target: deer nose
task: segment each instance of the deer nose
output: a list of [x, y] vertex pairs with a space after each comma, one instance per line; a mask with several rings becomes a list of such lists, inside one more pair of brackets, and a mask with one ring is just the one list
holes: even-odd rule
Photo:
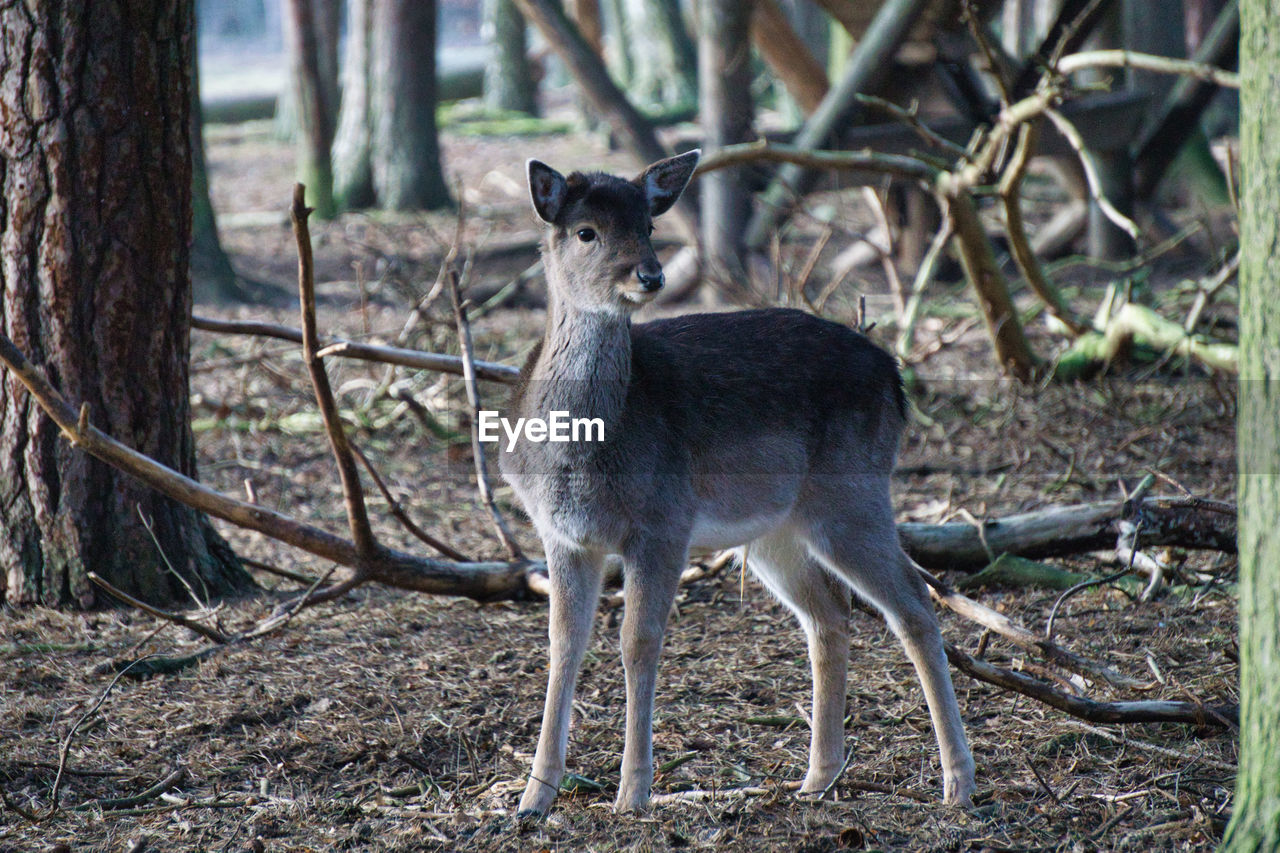
[[637, 267], [636, 274], [643, 291], [650, 293], [660, 290], [664, 285], [664, 274], [660, 265], [655, 261], [644, 261]]

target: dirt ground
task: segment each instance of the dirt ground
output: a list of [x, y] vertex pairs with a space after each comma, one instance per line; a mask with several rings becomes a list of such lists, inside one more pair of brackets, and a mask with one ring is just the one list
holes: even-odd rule
[[[202, 648], [194, 634], [132, 611], [1, 611], [0, 789], [18, 806], [46, 808], [61, 747], [73, 726], [57, 815], [37, 824], [0, 810], [0, 850], [133, 850], [141, 838], [154, 850], [632, 850], [1211, 850], [1227, 820], [1237, 752], [1233, 733], [1208, 725], [1096, 726], [954, 674], [979, 773], [973, 812], [943, 807], [936, 745], [915, 676], [880, 619], [854, 613], [846, 773], [827, 799], [800, 799], [786, 787], [805, 773], [809, 677], [803, 639], [790, 615], [751, 578], [732, 568], [682, 589], [663, 653], [655, 728], [656, 794], [692, 792], [641, 817], [613, 816], [624, 710], [616, 609], [602, 608], [580, 683], [570, 755], [577, 791], [563, 793], [547, 822], [523, 827], [512, 820], [538, 731], [546, 669], [546, 605], [540, 601], [482, 604], [371, 588], [301, 614], [282, 631], [252, 645], [224, 650], [176, 674], [111, 684], [103, 663]], [[1234, 499], [1234, 382], [1157, 366], [1123, 367], [1086, 385], [1021, 388], [993, 378], [986, 340], [962, 285], [937, 284], [919, 326], [913, 421], [893, 486], [901, 520], [981, 519], [1055, 505], [1117, 497], [1151, 471], [1164, 477], [1155, 491]], [[238, 496], [250, 484], [260, 503], [341, 532], [342, 501], [298, 355], [290, 344], [194, 333], [192, 388], [203, 480]], [[1180, 570], [1214, 577], [1144, 603], [1109, 585], [1076, 594], [1058, 611], [1055, 637], [1070, 648], [1151, 684], [1141, 693], [1084, 687], [1090, 697], [1236, 701], [1234, 559], [1209, 553], [1161, 553]], [[476, 499], [457, 380], [384, 367], [330, 362], [351, 432], [416, 522], [474, 558], [503, 556]], [[478, 138], [447, 133], [443, 153], [463, 189], [474, 301], [485, 304], [474, 325], [480, 357], [516, 363], [540, 332], [539, 281], [485, 302], [537, 257], [520, 171], [528, 155], [568, 167], [626, 167], [597, 137]], [[338, 334], [457, 352], [446, 300], [434, 299], [411, 325], [411, 306], [430, 291], [456, 219], [442, 215], [354, 215], [315, 226], [322, 329]], [[196, 306], [199, 313], [298, 324], [291, 297], [295, 258], [284, 214], [292, 187], [288, 152], [259, 125], [212, 129], [209, 156], [224, 242], [260, 303]], [[868, 221], [856, 193], [830, 194], [798, 222], [783, 258], [797, 270], [823, 219], [841, 223], [814, 279]], [[1204, 270], [1214, 241], [1203, 231], [1139, 282], [1176, 306], [1191, 299], [1179, 282]], [[880, 342], [891, 341], [890, 309], [875, 271], [851, 277], [829, 313], [849, 323], [861, 290]], [[222, 528], [241, 555], [315, 578], [332, 567], [253, 534]], [[1037, 674], [1039, 663], [946, 612], [943, 633], [962, 648]], [[1041, 631], [1058, 592], [986, 590], [983, 602]], [[257, 620], [298, 583], [255, 569], [265, 595], [222, 605], [217, 618], [229, 627]], [[1077, 307], [1088, 312], [1115, 271], [1081, 267], [1068, 278]], [[369, 504], [385, 543], [423, 552], [374, 495]], [[1114, 555], [1057, 561], [1069, 569], [1101, 575], [1115, 571]], [[135, 797], [174, 771], [182, 773], [161, 795], [107, 809], [97, 799]], [[394, 394], [411, 394], [435, 415], [429, 428]], [[498, 489], [526, 547], [539, 552], [535, 537]], [[1031, 332], [1044, 353], [1056, 344], [1038, 321]]]

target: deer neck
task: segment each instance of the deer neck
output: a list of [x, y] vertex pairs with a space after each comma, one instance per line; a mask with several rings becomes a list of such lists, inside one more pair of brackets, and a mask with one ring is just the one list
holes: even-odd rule
[[607, 428], [618, 422], [625, 403], [631, 374], [630, 320], [628, 316], [599, 311], [577, 309], [556, 296], [550, 287], [547, 321], [541, 351], [530, 375], [530, 386], [526, 398], [526, 411], [544, 417], [553, 410], [567, 412], [570, 417], [602, 418]]

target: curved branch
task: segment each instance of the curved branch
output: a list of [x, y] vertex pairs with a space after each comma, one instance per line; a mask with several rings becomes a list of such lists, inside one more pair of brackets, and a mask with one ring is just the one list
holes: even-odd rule
[[1107, 67], [1134, 69], [1151, 72], [1189, 77], [1207, 81], [1226, 88], [1240, 89], [1240, 74], [1207, 64], [1183, 59], [1159, 56], [1121, 49], [1108, 49], [1081, 52], [1063, 57], [1056, 63], [1056, 72], [1066, 75], [1088, 68]]

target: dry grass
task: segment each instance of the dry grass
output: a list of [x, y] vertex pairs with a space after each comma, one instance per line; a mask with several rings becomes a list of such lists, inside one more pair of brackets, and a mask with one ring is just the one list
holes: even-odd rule
[[[614, 818], [609, 808], [616, 783], [624, 708], [615, 611], [603, 610], [580, 683], [569, 769], [603, 788], [562, 796], [547, 823], [521, 828], [511, 819], [538, 730], [546, 667], [546, 610], [541, 602], [478, 605], [368, 588], [335, 605], [304, 612], [278, 636], [216, 655], [177, 675], [120, 683], [73, 739], [61, 800], [65, 807], [138, 793], [179, 765], [188, 776], [170, 795], [130, 810], [65, 810], [37, 826], [0, 811], [0, 850], [120, 850], [143, 835], [158, 849], [248, 850], [343, 850], [1199, 850], [1211, 848], [1222, 832], [1234, 775], [1236, 739], [1218, 729], [1155, 725], [1094, 727], [957, 675], [957, 690], [979, 768], [977, 808], [967, 815], [944, 807], [933, 735], [914, 675], [880, 620], [855, 612], [848, 724], [850, 767], [828, 801], [800, 800], [785, 785], [803, 776], [807, 747], [808, 663], [795, 621], [754, 582], [730, 571], [682, 590], [662, 658], [656, 731], [657, 792], [706, 791], [705, 798], [665, 804], [646, 817]], [[965, 511], [977, 517], [1110, 496], [1155, 468], [1199, 494], [1232, 499], [1234, 475], [1231, 391], [1207, 380], [1111, 379], [1080, 387], [1030, 391], [963, 378], [988, 356], [975, 330], [925, 365], [936, 379], [914, 398], [931, 423], [913, 427], [895, 484], [901, 519], [936, 521]], [[251, 478], [260, 502], [340, 527], [341, 504], [332, 465], [318, 437], [299, 360], [276, 345], [198, 335], [194, 341], [203, 479], [233, 493]], [[36, 609], [1, 613], [0, 787], [30, 808], [46, 804], [61, 739], [110, 682], [94, 669], [106, 660], [193, 650], [199, 641], [182, 630], [124, 610], [72, 615]], [[1235, 601], [1225, 591], [1195, 590], [1143, 604], [1101, 588], [1074, 597], [1057, 618], [1058, 640], [1154, 685], [1141, 697], [1233, 701]], [[468, 447], [431, 436], [393, 401], [376, 396], [352, 422], [352, 431], [414, 518], [474, 557], [500, 554], [475, 503]], [[380, 262], [367, 243], [419, 245], [410, 287], [434, 277], [432, 240], [405, 236], [423, 224], [352, 220], [321, 230], [318, 254], [334, 279], [357, 257], [372, 280]], [[388, 280], [372, 292], [363, 314], [349, 287], [322, 287], [322, 325], [334, 332], [399, 329], [405, 315], [403, 293]], [[534, 312], [512, 311], [488, 315], [475, 325], [481, 357], [511, 357], [529, 343], [540, 321]], [[285, 262], [274, 252], [280, 228], [233, 231], [240, 262], [268, 278]], [[226, 531], [240, 553], [313, 575], [329, 568], [248, 533]], [[984, 593], [985, 602], [1040, 629], [1056, 595], [1034, 591]], [[384, 370], [346, 364], [333, 371], [344, 407], [359, 409]], [[263, 616], [269, 597], [226, 604], [219, 617], [230, 625]], [[422, 399], [457, 400], [457, 384], [404, 376]], [[450, 341], [444, 307], [412, 340], [439, 349]], [[977, 648], [979, 629], [944, 614], [944, 633], [964, 649]], [[370, 501], [385, 542], [418, 548]], [[1170, 557], [1229, 578], [1232, 565], [1200, 555]], [[493, 222], [519, 222], [493, 178]], [[1034, 664], [993, 640], [986, 656], [1005, 665]], [[922, 323], [922, 336], [952, 330], [956, 320]], [[1084, 555], [1072, 568], [1103, 572], [1105, 560]], [[254, 316], [290, 321], [290, 309], [263, 309]], [[731, 790], [751, 786], [766, 792], [737, 798]], [[447, 234], [444, 217], [426, 221]]]

